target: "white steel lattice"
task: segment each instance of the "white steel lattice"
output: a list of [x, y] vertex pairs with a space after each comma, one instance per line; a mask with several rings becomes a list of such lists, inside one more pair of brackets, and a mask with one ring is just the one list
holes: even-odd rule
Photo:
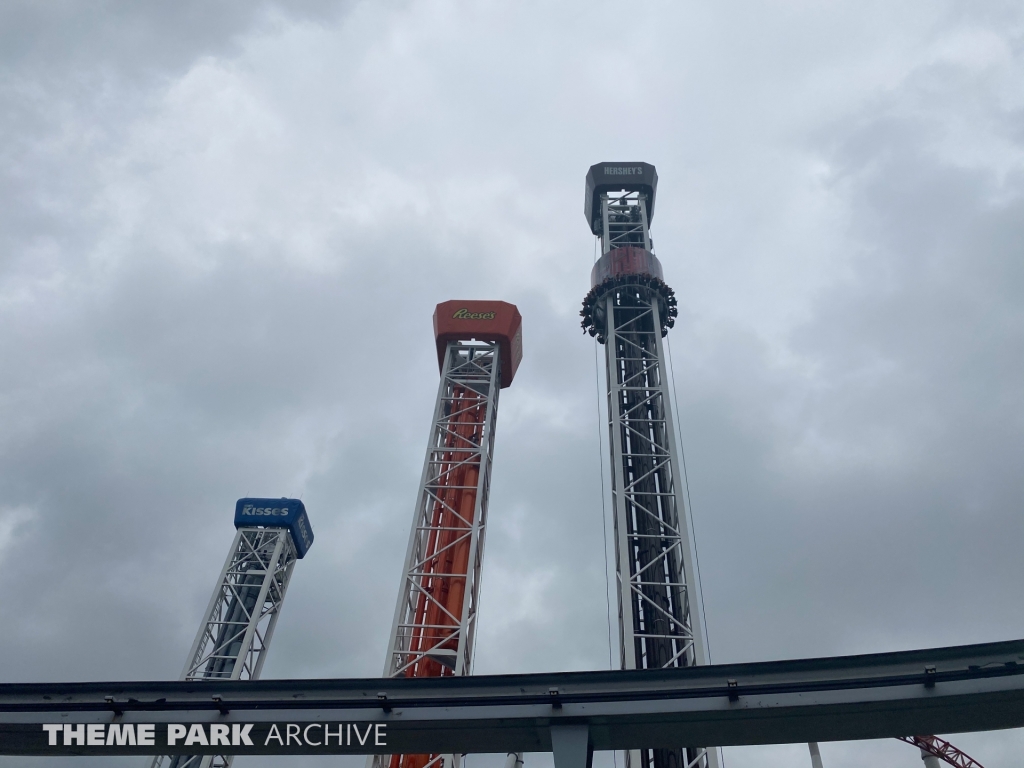
[[[431, 677], [468, 675], [471, 671], [500, 379], [499, 344], [452, 342], [447, 345], [420, 489], [417, 500], [384, 672], [387, 677]], [[367, 768], [458, 768], [458, 755], [385, 755], [368, 757]]]
[[[601, 286], [595, 316], [599, 325], [597, 337], [605, 343], [619, 624], [620, 658], [622, 669], [652, 669], [707, 664], [699, 612], [697, 608], [688, 516], [686, 512], [662, 341], [668, 311], [663, 284], [648, 275], [623, 274]], [[650, 249], [646, 196], [640, 192], [602, 197], [602, 253], [625, 247]], [[679, 749], [645, 749], [626, 752], [626, 768], [718, 768], [716, 750], [690, 746]]]
[[[235, 539], [180, 678], [184, 680], [208, 680], [213, 679], [254, 680], [259, 678], [296, 560], [296, 548], [287, 528], [244, 527], [237, 530]], [[234, 757], [228, 755], [178, 755], [154, 757], [150, 768], [229, 768]]]
[[603, 225], [602, 240], [603, 252], [623, 247], [639, 247], [651, 251], [653, 247], [649, 232], [646, 195], [635, 192], [624, 192], [617, 195], [601, 195]]

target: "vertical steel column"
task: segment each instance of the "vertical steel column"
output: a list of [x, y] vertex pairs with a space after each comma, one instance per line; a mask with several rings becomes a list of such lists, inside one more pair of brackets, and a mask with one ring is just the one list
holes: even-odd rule
[[643, 248], [649, 251], [653, 248], [649, 230], [647, 210], [648, 206], [644, 195], [635, 192], [612, 196], [606, 194], [601, 196], [602, 239], [602, 254], [618, 248], [630, 246]]
[[820, 753], [818, 742], [809, 742], [808, 744], [811, 761], [811, 768], [823, 768], [823, 765]]
[[[661, 266], [651, 249], [648, 221], [649, 201], [645, 192], [600, 193], [600, 221], [591, 226], [602, 239], [602, 257], [594, 267], [593, 288], [584, 303], [584, 328], [605, 344], [613, 516], [619, 623], [620, 661], [622, 669], [655, 669], [708, 663], [697, 598], [692, 546], [662, 338], [673, 323], [675, 298], [661, 279]], [[717, 751], [695, 745], [676, 749], [643, 749], [626, 752], [626, 768], [718, 768]]]
[[[280, 612], [297, 556], [296, 549], [288, 528], [243, 527], [238, 529], [202, 623], [179, 680], [206, 680], [213, 679], [254, 680], [259, 678]], [[229, 768], [234, 757], [229, 755], [165, 755], [152, 758], [151, 768]]]
[[[657, 293], [644, 285], [624, 285], [610, 292], [605, 300], [607, 321], [606, 353], [610, 442], [612, 449], [612, 491], [620, 623], [620, 659], [624, 669], [651, 669], [707, 663], [698, 611], [694, 610], [690, 585], [695, 584], [689, 535], [664, 361]], [[678, 754], [671, 750], [633, 750], [628, 757], [631, 768], [659, 768], [704, 766], [713, 754], [698, 748], [689, 748]]]
[[[499, 343], [451, 342], [447, 345], [431, 431], [407, 551], [384, 672], [385, 677], [429, 677], [465, 675], [471, 673], [500, 379]], [[367, 768], [458, 768], [459, 755], [387, 755], [367, 757]]]

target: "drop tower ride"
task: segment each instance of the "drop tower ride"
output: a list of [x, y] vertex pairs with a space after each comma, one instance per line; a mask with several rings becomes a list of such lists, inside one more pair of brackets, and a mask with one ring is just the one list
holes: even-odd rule
[[[591, 167], [586, 178], [585, 214], [593, 234], [601, 240], [601, 255], [592, 269], [591, 288], [582, 305], [583, 329], [605, 347], [611, 482], [618, 603], [620, 666], [625, 670], [692, 666], [708, 664], [699, 608], [689, 516], [684, 501], [684, 485], [669, 392], [670, 383], [663, 342], [677, 315], [675, 294], [663, 280], [663, 268], [654, 253], [649, 226], [653, 217], [657, 185], [657, 170], [648, 163], [601, 163]], [[681, 744], [679, 749], [640, 749], [626, 752], [626, 768], [718, 768], [717, 752], [710, 748]]]
[[[304, 504], [299, 499], [244, 498], [237, 500], [234, 520], [236, 535], [179, 679], [185, 681], [230, 680], [257, 680], [260, 676], [296, 561], [305, 557], [313, 542], [313, 534]], [[156, 755], [149, 764], [150, 768], [231, 768], [233, 754], [187, 755]], [[222, 741], [209, 746], [227, 746], [227, 725], [223, 725]], [[197, 743], [206, 744], [205, 735]]]
[[[510, 385], [522, 357], [521, 316], [514, 305], [498, 301], [449, 301], [437, 305], [434, 315], [434, 331], [441, 377], [385, 664], [384, 677], [445, 677], [471, 674], [499, 391]], [[460, 755], [400, 754], [369, 756], [366, 768], [458, 768]]]

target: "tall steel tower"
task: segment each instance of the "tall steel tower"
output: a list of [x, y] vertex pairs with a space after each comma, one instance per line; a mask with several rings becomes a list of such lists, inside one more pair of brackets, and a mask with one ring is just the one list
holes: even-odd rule
[[[673, 291], [664, 282], [661, 264], [654, 254], [649, 228], [653, 213], [658, 179], [654, 166], [646, 163], [601, 163], [591, 167], [586, 178], [585, 214], [593, 234], [601, 239], [602, 254], [592, 269], [592, 288], [582, 304], [583, 328], [605, 346], [613, 512], [618, 601], [620, 661], [622, 669], [655, 669], [706, 664], [688, 517], [669, 392], [669, 381], [662, 339], [673, 325], [677, 310]], [[626, 754], [626, 768], [718, 768], [717, 752], [700, 746], [683, 745], [678, 749], [635, 749]]]
[[[434, 677], [467, 675], [471, 673], [488, 505], [488, 498], [499, 390], [510, 385], [522, 356], [521, 317], [516, 306], [501, 301], [448, 301], [436, 306], [434, 328], [441, 377], [384, 670], [384, 677]], [[369, 756], [366, 768], [458, 768], [458, 755], [413, 755]]]
[[[303, 502], [292, 499], [242, 498], [236, 504], [235, 519], [236, 535], [199, 630], [193, 643], [180, 679], [197, 681], [214, 679], [255, 680], [259, 678], [280, 612], [296, 560], [304, 557], [313, 543], [313, 535]], [[153, 757], [150, 768], [228, 768], [234, 758], [229, 755], [177, 755]]]

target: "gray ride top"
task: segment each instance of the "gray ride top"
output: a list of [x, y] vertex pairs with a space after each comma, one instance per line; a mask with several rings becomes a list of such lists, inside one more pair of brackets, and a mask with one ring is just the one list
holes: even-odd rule
[[600, 236], [602, 231], [601, 208], [601, 193], [621, 190], [644, 193], [647, 197], [647, 220], [649, 224], [653, 217], [658, 178], [655, 166], [642, 162], [605, 162], [591, 166], [586, 177], [585, 207], [584, 212], [593, 234]]

